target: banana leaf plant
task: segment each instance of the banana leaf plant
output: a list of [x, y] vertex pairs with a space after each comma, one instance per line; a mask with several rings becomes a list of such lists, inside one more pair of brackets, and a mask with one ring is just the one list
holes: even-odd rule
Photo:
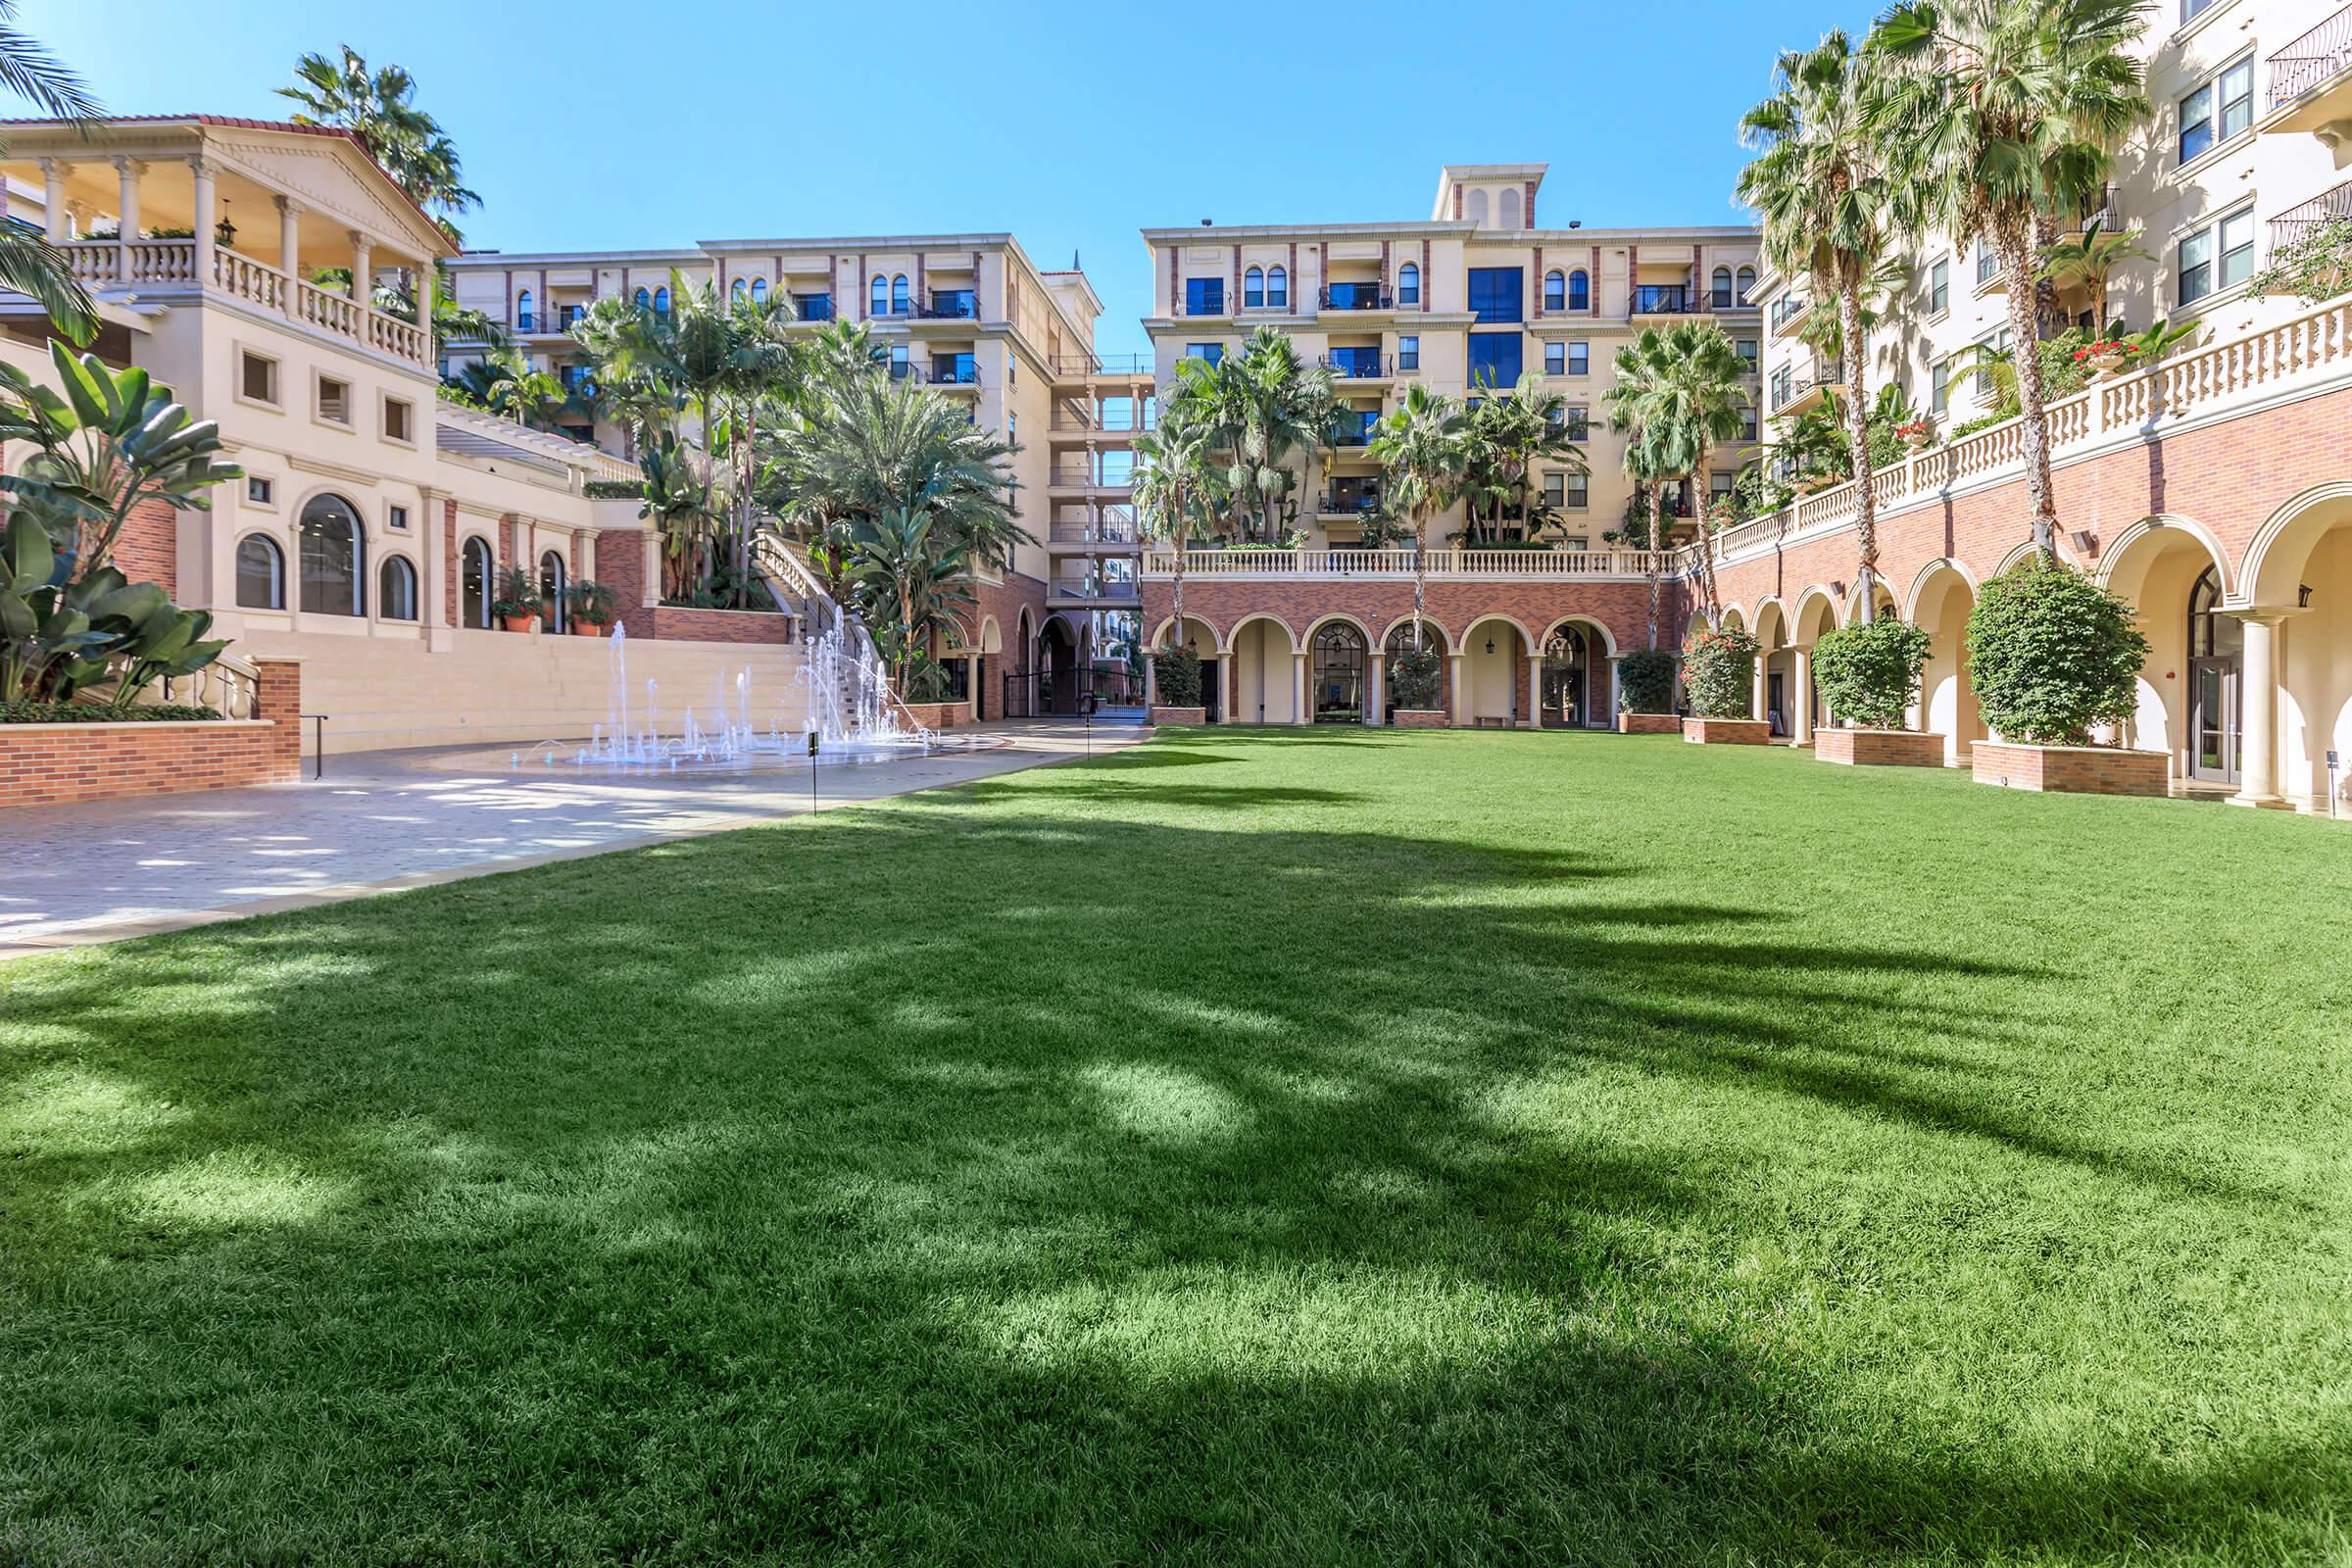
[[227, 642], [204, 640], [212, 622], [208, 612], [180, 611], [158, 583], [132, 583], [111, 565], [73, 579], [65, 575], [66, 558], [54, 548], [45, 528], [33, 516], [20, 512], [0, 537], [0, 701], [65, 702], [89, 688], [112, 680], [111, 703], [128, 704], [157, 679], [189, 675], [216, 660]]

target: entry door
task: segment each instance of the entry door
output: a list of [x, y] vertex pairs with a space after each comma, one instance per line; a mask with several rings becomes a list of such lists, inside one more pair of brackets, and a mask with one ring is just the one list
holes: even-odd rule
[[1776, 736], [1788, 735], [1785, 694], [1785, 673], [1778, 670], [1768, 671], [1767, 716], [1771, 721], [1770, 733]]
[[1548, 726], [1583, 727], [1588, 721], [1586, 707], [1586, 672], [1585, 667], [1546, 661], [1543, 675], [1544, 723]]
[[1222, 699], [1224, 687], [1223, 662], [1219, 660], [1203, 660], [1200, 663], [1201, 697], [1205, 721], [1212, 724], [1222, 722]]
[[2190, 661], [2189, 771], [2191, 778], [2218, 783], [2239, 783], [2239, 676], [2235, 658], [2203, 655]]

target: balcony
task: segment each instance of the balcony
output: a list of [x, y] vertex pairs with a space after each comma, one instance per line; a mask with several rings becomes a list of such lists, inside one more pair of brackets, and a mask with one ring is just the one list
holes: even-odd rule
[[560, 304], [549, 311], [525, 311], [516, 313], [512, 329], [516, 335], [567, 335], [576, 322], [586, 315], [586, 307], [577, 305]]
[[1655, 317], [1679, 318], [1712, 313], [1712, 298], [1705, 290], [1683, 284], [1639, 285], [1634, 288], [1629, 313], [1629, 318]]
[[1100, 523], [1055, 523], [1051, 526], [1048, 544], [1058, 546], [1134, 546], [1140, 543], [1140, 534], [1132, 522], [1103, 521]]
[[1825, 368], [1820, 375], [1776, 378], [1771, 387], [1771, 413], [1775, 415], [1800, 415], [1822, 404], [1840, 379], [1838, 368], [1833, 365]]
[[978, 316], [976, 293], [972, 290], [935, 291], [918, 312], [920, 318], [926, 319], [975, 319]]
[[979, 372], [973, 355], [942, 355], [933, 357], [929, 368], [929, 379], [934, 385], [953, 386], [978, 386], [980, 382]]
[[1376, 348], [1340, 348], [1329, 351], [1323, 358], [1322, 364], [1340, 377], [1351, 379], [1385, 379], [1388, 373], [1381, 351]]
[[2269, 58], [2270, 115], [2264, 129], [2276, 132], [2309, 132], [2335, 150], [2352, 142], [2352, 7], [2347, 5]]
[[[1439, 549], [1421, 553], [1420, 564], [1428, 578], [1440, 580], [1485, 579], [1642, 581], [1651, 569], [1674, 572], [1677, 559], [1673, 552], [1521, 549]], [[1417, 552], [1410, 548], [1367, 550], [1336, 547], [1322, 550], [1194, 550], [1184, 553], [1183, 565], [1187, 578], [1223, 578], [1410, 581], [1415, 574]], [[1177, 564], [1174, 551], [1152, 548], [1142, 557], [1143, 576], [1157, 579], [1171, 577]]]
[[2102, 185], [2100, 192], [2086, 202], [2075, 224], [2076, 233], [2087, 232], [2094, 223], [2107, 230], [2113, 229], [2116, 225], [2115, 204], [2116, 188], [2113, 184]]
[[797, 320], [812, 322], [830, 321], [835, 318], [833, 298], [828, 292], [791, 295], [791, 306]]
[[1377, 282], [1334, 282], [1319, 290], [1318, 303], [1320, 310], [1335, 311], [1385, 311], [1394, 308], [1391, 293]]
[[2310, 201], [2278, 216], [2271, 220], [2271, 245], [2273, 252], [2298, 242], [2323, 225], [2332, 221], [2352, 221], [2352, 181], [2348, 181]]
[[1132, 581], [1072, 579], [1053, 579], [1048, 586], [1049, 603], [1134, 608], [1140, 606], [1140, 588]]
[[1336, 480], [1329, 491], [1315, 498], [1315, 511], [1321, 515], [1350, 517], [1378, 512], [1383, 505], [1383, 487], [1378, 479]]
[[1774, 336], [1785, 336], [1807, 318], [1812, 308], [1812, 301], [1809, 296], [1785, 294], [1774, 302], [1771, 312], [1771, 330]]
[[1329, 444], [1336, 448], [1360, 448], [1368, 446], [1376, 429], [1380, 416], [1376, 411], [1350, 411], [1352, 416], [1344, 416], [1332, 433]]
[[89, 290], [129, 285], [148, 295], [177, 291], [218, 293], [287, 318], [298, 326], [418, 366], [431, 367], [435, 362], [431, 334], [391, 315], [225, 248], [214, 247], [210, 278], [199, 278], [194, 239], [141, 240], [97, 239], [65, 242], [59, 246], [74, 278]]

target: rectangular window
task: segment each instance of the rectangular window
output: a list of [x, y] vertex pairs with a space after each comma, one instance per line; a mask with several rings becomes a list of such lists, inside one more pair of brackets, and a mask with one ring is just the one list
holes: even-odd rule
[[1468, 306], [1476, 320], [1482, 323], [1519, 322], [1524, 317], [1524, 270], [1516, 268], [1469, 269], [1468, 275]]
[[1547, 341], [1544, 345], [1544, 370], [1547, 375], [1559, 376], [1566, 374], [1566, 344], [1559, 341]]
[[1418, 371], [1418, 334], [1404, 334], [1397, 337], [1397, 348], [1396, 367], [1399, 371]]
[[1567, 373], [1573, 376], [1581, 376], [1590, 373], [1589, 343], [1571, 340], [1568, 344], [1568, 367]]
[[335, 378], [320, 376], [317, 383], [317, 417], [322, 421], [348, 425], [351, 421], [351, 391], [349, 383]]
[[1514, 332], [1469, 334], [1469, 382], [1472, 387], [1489, 386], [1498, 389], [1507, 389], [1515, 385], [1522, 371], [1523, 340], [1521, 334]]
[[1590, 549], [1590, 535], [1562, 535], [1562, 549], [1570, 553], [1587, 553]]
[[1935, 262], [1930, 269], [1929, 297], [1929, 310], [1932, 315], [1942, 315], [1948, 310], [1949, 302], [1950, 269], [1949, 258], [1941, 258]]
[[1544, 478], [1544, 505], [1553, 510], [1559, 510], [1564, 504], [1565, 490], [1564, 486], [1565, 474], [1554, 471], [1546, 474]]
[[1589, 508], [1589, 475], [1582, 473], [1570, 473], [1565, 476], [1563, 509], [1571, 511], [1581, 511]]
[[1243, 307], [1250, 309], [1263, 308], [1265, 301], [1262, 271], [1252, 268], [1245, 278]]
[[406, 531], [409, 526], [409, 512], [406, 506], [395, 504], [388, 506], [387, 516], [387, 528], [397, 531]]
[[384, 435], [389, 440], [404, 443], [413, 443], [413, 405], [406, 400], [386, 399], [383, 411]]
[[1570, 404], [1564, 408], [1564, 434], [1569, 441], [1579, 443], [1587, 442], [1590, 438], [1590, 407], [1583, 404]]
[[1998, 263], [1986, 239], [1980, 237], [1977, 242], [1975, 255], [1976, 280], [1980, 286], [1991, 279], [1997, 270]]
[[273, 506], [273, 482], [268, 478], [249, 475], [247, 485], [247, 498], [249, 503], [264, 506]]
[[1197, 277], [1186, 280], [1186, 314], [1190, 316], [1207, 316], [1222, 315], [1224, 311], [1224, 279], [1211, 277]]
[[1772, 407], [1777, 410], [1785, 406], [1791, 396], [1792, 382], [1792, 370], [1790, 367], [1784, 366], [1772, 373], [1770, 385]]
[[2250, 54], [2235, 62], [2180, 101], [2179, 162], [2186, 164], [2220, 141], [2225, 141], [2246, 130], [2251, 125], [2253, 64]]
[[1741, 433], [1740, 438], [1743, 443], [1754, 443], [1758, 436], [1758, 411], [1752, 402], [1742, 403], [1740, 411], [1741, 416]]
[[2183, 24], [2201, 15], [2219, 1], [2217, 0], [2182, 0], [2181, 9], [2181, 21]]
[[1932, 412], [1937, 415], [1946, 414], [1949, 405], [1950, 365], [1948, 361], [1938, 361], [1932, 367]]
[[2244, 281], [2253, 271], [2255, 241], [2253, 209], [2249, 206], [2228, 215], [2182, 238], [2179, 247], [2179, 299], [2182, 306]]
[[1202, 361], [1213, 367], [1221, 362], [1223, 346], [1217, 343], [1194, 343], [1187, 346], [1186, 357]]
[[245, 398], [273, 405], [278, 404], [277, 362], [265, 356], [248, 351], [241, 354], [241, 392]]
[[1732, 495], [1736, 478], [1735, 473], [1719, 470], [1710, 472], [1710, 497], [1719, 501]]
[[[1977, 341], [1980, 351], [1987, 351], [1994, 355], [2007, 354], [2013, 346], [2014, 338], [2011, 328], [2004, 327]], [[1990, 371], [1981, 369], [1974, 378], [1974, 392], [1980, 402], [1989, 403], [1996, 397], [1996, 386]], [[1979, 352], [1978, 361], [1981, 366], [1984, 361], [1984, 352]]]

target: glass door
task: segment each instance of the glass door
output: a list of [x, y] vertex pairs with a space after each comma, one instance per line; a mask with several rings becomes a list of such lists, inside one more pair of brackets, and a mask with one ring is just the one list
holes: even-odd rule
[[2239, 679], [2234, 657], [2203, 656], [2190, 661], [2189, 771], [2192, 778], [2209, 782], [2230, 784], [2239, 783]]

